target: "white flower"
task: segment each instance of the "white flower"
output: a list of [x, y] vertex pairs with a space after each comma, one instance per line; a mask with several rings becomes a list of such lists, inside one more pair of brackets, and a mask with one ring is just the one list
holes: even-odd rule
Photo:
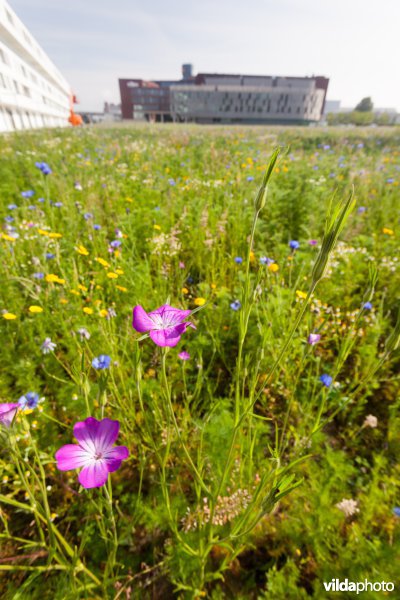
[[359, 512], [358, 503], [358, 502], [352, 499], [341, 499], [343, 500], [335, 505], [335, 506], [344, 513], [346, 517], [349, 517]]
[[376, 416], [369, 414], [365, 419], [363, 425], [363, 427], [367, 427], [376, 428], [378, 424], [378, 420]]
[[90, 334], [86, 328], [82, 327], [77, 330], [77, 332], [80, 336], [82, 341], [83, 340], [85, 339], [88, 340], [90, 339]]

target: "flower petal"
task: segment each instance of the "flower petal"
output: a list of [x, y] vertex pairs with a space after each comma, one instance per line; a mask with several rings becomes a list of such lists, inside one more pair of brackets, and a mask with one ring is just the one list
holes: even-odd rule
[[80, 445], [74, 444], [68, 444], [63, 446], [56, 452], [55, 457], [57, 461], [57, 468], [62, 471], [66, 471], [75, 469], [83, 466], [91, 462], [91, 455], [83, 449]]
[[134, 329], [139, 332], [143, 333], [148, 331], [154, 327], [154, 323], [142, 307], [139, 305], [134, 307], [133, 312], [133, 320], [132, 324]]
[[119, 421], [105, 418], [100, 421], [94, 440], [96, 452], [97, 453], [101, 452], [102, 453], [107, 451], [114, 443], [118, 436], [120, 426]]
[[92, 488], [99, 487], [103, 486], [106, 482], [108, 477], [108, 471], [104, 460], [98, 460], [83, 468], [78, 477], [80, 484], [87, 489]]
[[122, 460], [125, 460], [129, 455], [129, 451], [127, 447], [123, 446], [118, 446], [113, 448], [103, 456], [106, 463], [107, 470], [110, 472], [116, 471], [120, 467]]
[[161, 317], [161, 318], [166, 327], [171, 327], [178, 324], [182, 323], [183, 320], [190, 315], [191, 311], [189, 310], [183, 310], [175, 308], [167, 304], [160, 307], [154, 311], [150, 312], [148, 316], [151, 318], [152, 316]]
[[154, 330], [150, 331], [150, 337], [157, 346], [164, 347], [174, 347], [179, 343], [181, 336], [185, 331], [187, 326], [186, 324], [181, 324], [166, 329], [158, 330]]
[[73, 431], [76, 438], [81, 446], [86, 450], [94, 454], [96, 449], [95, 442], [96, 436], [100, 423], [99, 421], [92, 417], [88, 417], [85, 421], [75, 423]]

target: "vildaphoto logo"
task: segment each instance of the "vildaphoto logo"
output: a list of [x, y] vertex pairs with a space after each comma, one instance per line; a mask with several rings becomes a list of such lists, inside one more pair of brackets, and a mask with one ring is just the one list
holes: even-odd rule
[[387, 582], [383, 581], [379, 582], [369, 582], [366, 578], [364, 581], [360, 581], [356, 582], [350, 581], [346, 578], [343, 582], [338, 579], [333, 579], [329, 582], [323, 582], [324, 587], [327, 592], [344, 592], [342, 591], [356, 592], [356, 594], [367, 591], [384, 591], [393, 592], [395, 585], [391, 582]]

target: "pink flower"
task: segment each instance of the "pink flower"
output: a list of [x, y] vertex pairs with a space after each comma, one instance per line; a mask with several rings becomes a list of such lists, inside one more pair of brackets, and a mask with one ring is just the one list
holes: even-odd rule
[[66, 471], [83, 467], [79, 474], [78, 478], [81, 485], [86, 488], [102, 487], [106, 482], [109, 473], [117, 470], [120, 466], [122, 461], [128, 457], [130, 451], [124, 446], [112, 447], [119, 433], [119, 421], [106, 418], [99, 421], [91, 416], [84, 421], [76, 423], [74, 427], [74, 435], [79, 444], [68, 444], [61, 447], [55, 454], [58, 470]]
[[187, 351], [183, 351], [178, 354], [178, 356], [182, 361], [190, 360], [191, 356], [190, 355]]
[[309, 343], [307, 344], [314, 345], [320, 341], [321, 337], [321, 335], [319, 334], [315, 334], [311, 333], [311, 335], [310, 333], [307, 341]]
[[195, 328], [192, 322], [182, 322], [191, 314], [191, 310], [181, 310], [170, 306], [166, 304], [152, 312], [146, 313], [144, 309], [139, 305], [134, 307], [133, 312], [133, 326], [135, 330], [142, 333], [149, 332], [150, 337], [157, 346], [164, 347], [174, 347], [179, 343], [181, 336], [189, 326]]
[[21, 406], [17, 403], [0, 403], [0, 421], [5, 427], [9, 428], [14, 418], [17, 411]]

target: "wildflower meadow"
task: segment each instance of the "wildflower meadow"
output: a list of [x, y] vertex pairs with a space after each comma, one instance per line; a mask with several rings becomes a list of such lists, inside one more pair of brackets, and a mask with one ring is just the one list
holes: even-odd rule
[[[392, 582], [400, 595], [398, 575], [400, 516], [400, 349], [400, 160], [398, 128], [341, 129], [141, 125], [18, 133], [0, 137], [1, 370], [0, 381], [0, 597], [6, 600], [147, 599], [279, 599], [332, 598], [323, 583], [333, 580]], [[382, 592], [372, 591], [368, 598], [383, 598]]]

